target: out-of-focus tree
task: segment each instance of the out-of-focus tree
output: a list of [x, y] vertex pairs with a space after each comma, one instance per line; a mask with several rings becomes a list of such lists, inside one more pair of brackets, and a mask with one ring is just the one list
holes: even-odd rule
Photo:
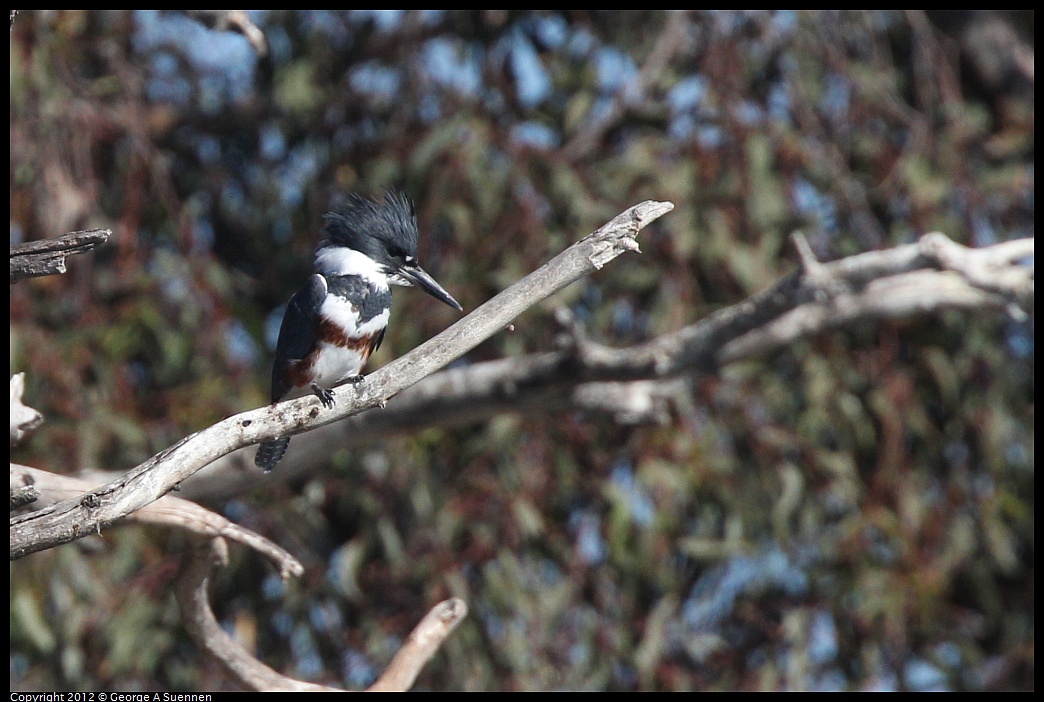
[[[204, 16], [144, 11], [24, 11], [11, 28], [11, 242], [37, 240], [92, 226], [113, 229], [109, 244], [69, 264], [70, 273], [11, 287], [11, 372], [26, 371], [26, 399], [47, 421], [13, 459], [60, 472], [126, 470], [192, 432], [266, 401], [265, 380], [282, 306], [307, 275], [322, 216], [343, 191], [407, 190], [418, 202], [423, 263], [470, 310], [627, 206], [650, 198], [676, 204], [641, 240], [643, 253], [567, 289], [467, 356], [467, 364], [552, 349], [562, 308], [595, 340], [623, 348], [678, 329], [768, 287], [800, 264], [788, 242], [800, 230], [822, 260], [909, 243], [935, 229], [972, 248], [1033, 235], [1033, 12], [263, 11], [248, 15], [264, 37], [228, 31]], [[451, 428], [429, 428], [332, 453], [324, 469], [282, 484], [243, 478], [239, 493], [191, 497], [283, 545], [305, 564], [304, 578], [284, 584], [266, 561], [233, 547], [230, 566], [215, 574], [212, 598], [223, 625], [271, 666], [317, 682], [358, 687], [371, 683], [424, 610], [452, 594], [468, 601], [472, 614], [420, 680], [422, 687], [472, 689], [942, 688], [1033, 689], [1033, 317], [956, 312], [905, 322], [857, 324], [688, 384], [663, 413], [626, 424], [611, 413], [505, 414]], [[231, 683], [188, 642], [168, 593], [184, 539], [161, 529], [124, 528], [22, 559], [12, 567], [11, 689], [223, 689]], [[400, 295], [376, 368], [415, 346], [455, 319], [420, 296]]]

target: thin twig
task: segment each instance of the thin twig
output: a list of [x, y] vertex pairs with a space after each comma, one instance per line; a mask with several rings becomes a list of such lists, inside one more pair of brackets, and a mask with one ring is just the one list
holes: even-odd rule
[[434, 655], [446, 639], [463, 620], [468, 612], [465, 602], [458, 598], [452, 598], [436, 605], [418, 624], [397, 653], [383, 674], [367, 691], [376, 692], [405, 691], [411, 688], [421, 670]]

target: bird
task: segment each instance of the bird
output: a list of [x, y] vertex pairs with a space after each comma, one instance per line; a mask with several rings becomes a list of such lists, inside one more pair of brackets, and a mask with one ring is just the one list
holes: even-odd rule
[[[390, 285], [415, 286], [462, 313], [463, 307], [418, 263], [418, 228], [415, 205], [405, 192], [387, 191], [382, 202], [357, 193], [348, 193], [343, 204], [325, 215], [324, 238], [315, 250], [314, 263], [316, 271], [289, 301], [280, 326], [272, 373], [271, 404], [314, 393], [326, 409], [334, 406], [334, 387], [347, 381], [355, 385], [363, 381], [362, 370], [371, 354], [379, 348], [385, 336], [392, 303]], [[268, 474], [284, 456], [291, 437], [285, 436], [260, 444], [254, 464]]]

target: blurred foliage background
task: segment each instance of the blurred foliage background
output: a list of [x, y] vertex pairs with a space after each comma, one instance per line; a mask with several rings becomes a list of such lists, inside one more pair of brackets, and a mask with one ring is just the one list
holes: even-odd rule
[[[596, 339], [624, 346], [679, 328], [765, 287], [797, 265], [787, 237], [801, 229], [822, 259], [894, 246], [936, 229], [971, 247], [1033, 234], [1033, 12], [256, 11], [270, 51], [260, 58], [239, 34], [212, 30], [182, 13], [151, 11], [24, 11], [11, 29], [11, 242], [44, 238], [87, 227], [113, 228], [110, 244], [71, 261], [69, 273], [11, 287], [11, 372], [27, 372], [26, 402], [44, 413], [47, 424], [12, 459], [58, 472], [125, 470], [214, 420], [266, 403], [270, 359], [283, 305], [308, 274], [323, 214], [340, 192], [404, 188], [418, 201], [423, 265], [470, 310], [618, 212], [644, 199], [673, 200], [677, 209], [640, 235], [643, 256], [627, 256], [519, 319], [515, 330], [479, 346], [464, 363], [550, 349], [555, 306], [568, 306]], [[456, 429], [432, 429], [331, 456], [329, 470], [311, 480], [257, 489], [211, 507], [286, 546], [306, 564], [305, 577], [284, 585], [263, 559], [238, 547], [212, 585], [216, 614], [266, 663], [290, 675], [352, 688], [369, 684], [430, 605], [452, 594], [465, 598], [472, 613], [417, 682], [432, 689], [1032, 689], [1034, 668], [1033, 321], [953, 312], [934, 319], [852, 328], [700, 381], [664, 425], [624, 426], [607, 416], [501, 416]], [[186, 637], [169, 591], [184, 539], [165, 530], [127, 527], [11, 563], [11, 689], [230, 689], [230, 681]], [[420, 294], [400, 291], [378, 367], [450, 324], [455, 313]]]

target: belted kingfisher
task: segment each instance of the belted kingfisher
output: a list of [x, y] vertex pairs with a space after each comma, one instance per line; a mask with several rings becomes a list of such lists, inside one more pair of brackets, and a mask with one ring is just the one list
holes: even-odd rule
[[[462, 312], [462, 306], [419, 265], [417, 258], [418, 229], [414, 204], [405, 193], [387, 192], [383, 203], [352, 193], [338, 210], [325, 215], [324, 239], [314, 253], [317, 272], [289, 302], [280, 327], [272, 376], [271, 403], [315, 393], [325, 407], [333, 407], [333, 387], [348, 380], [354, 384], [362, 381], [361, 371], [372, 353], [378, 349], [384, 337], [392, 302], [389, 285], [418, 286], [434, 297]], [[267, 473], [280, 461], [287, 449], [291, 437], [286, 436], [260, 444], [254, 463]]]

